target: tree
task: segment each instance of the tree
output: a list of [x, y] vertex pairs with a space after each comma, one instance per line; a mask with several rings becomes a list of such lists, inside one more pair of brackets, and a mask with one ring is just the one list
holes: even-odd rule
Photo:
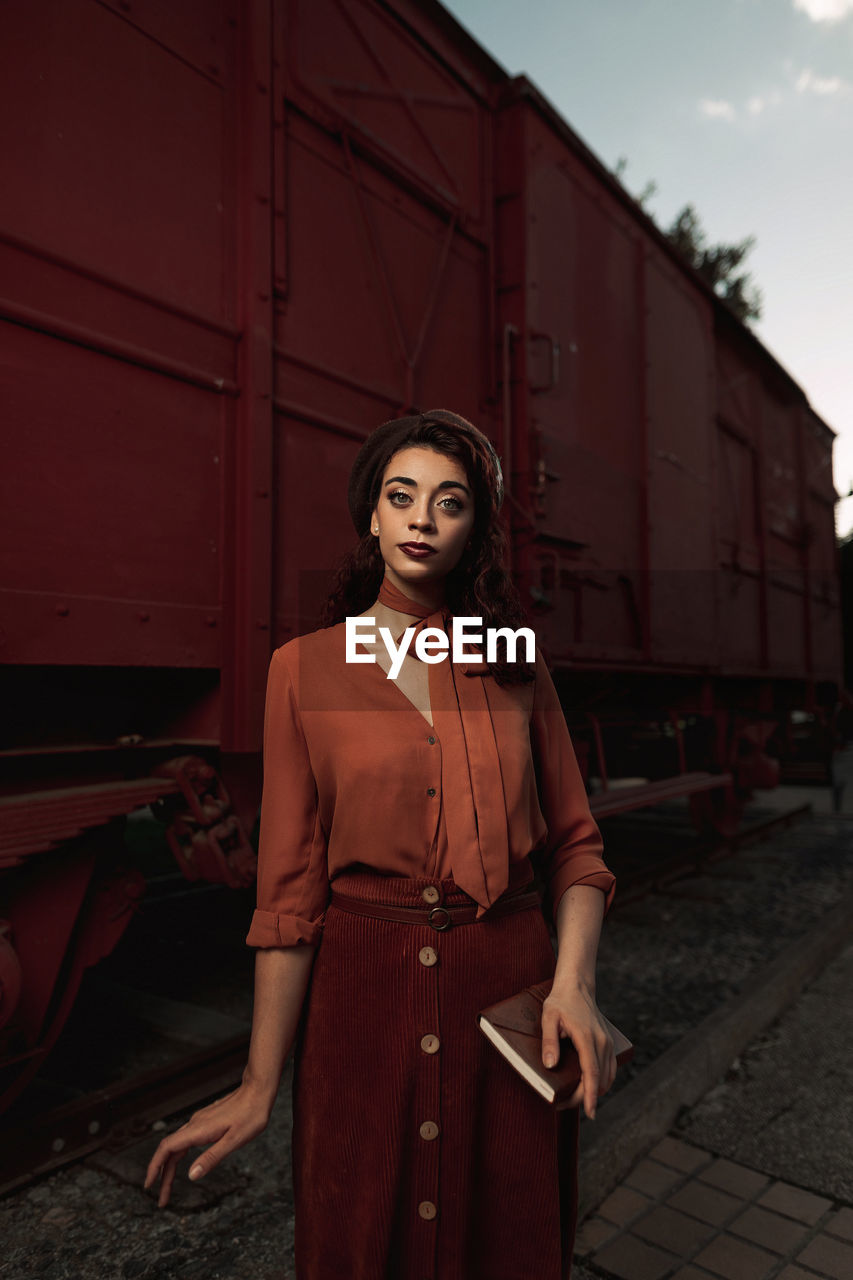
[[742, 322], [760, 319], [762, 300], [760, 290], [752, 283], [750, 273], [738, 270], [755, 245], [755, 237], [751, 235], [736, 244], [719, 244], [710, 246], [694, 205], [687, 203], [664, 233], [676, 249], [708, 282], [715, 291], [731, 308]]
[[[762, 293], [752, 282], [750, 274], [739, 269], [755, 245], [755, 236], [749, 236], [735, 244], [708, 245], [706, 235], [695, 207], [688, 203], [678, 214], [669, 228], [663, 229], [663, 233], [676, 249], [707, 281], [717, 294], [744, 323], [761, 318]], [[657, 184], [651, 179], [634, 199], [652, 221], [656, 221], [653, 214], [646, 206], [648, 200], [658, 192]], [[626, 157], [620, 156], [613, 173], [623, 186], [628, 162]]]
[[[636, 201], [644, 210], [653, 221], [654, 219], [653, 214], [645, 208], [646, 202], [652, 198], [658, 191], [657, 183], [653, 180], [649, 180], [637, 197], [633, 197]], [[619, 181], [624, 184], [623, 179], [628, 163], [627, 157], [621, 155], [617, 161], [614, 172]]]

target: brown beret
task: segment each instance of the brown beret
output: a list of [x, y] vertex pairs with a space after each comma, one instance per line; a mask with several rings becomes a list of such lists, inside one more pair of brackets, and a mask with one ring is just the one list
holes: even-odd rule
[[351, 471], [348, 489], [348, 504], [353, 523], [360, 538], [369, 531], [372, 506], [371, 497], [377, 472], [383, 470], [398, 448], [405, 447], [407, 439], [416, 427], [432, 423], [465, 436], [483, 460], [485, 473], [489, 476], [495, 511], [501, 508], [504, 494], [502, 470], [497, 453], [487, 436], [467, 420], [447, 410], [435, 410], [388, 421], [373, 430], [358, 452]]

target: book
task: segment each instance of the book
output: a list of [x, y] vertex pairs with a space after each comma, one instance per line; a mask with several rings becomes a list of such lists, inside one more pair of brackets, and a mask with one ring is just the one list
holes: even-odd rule
[[[545, 1067], [542, 1061], [541, 1013], [544, 1001], [551, 991], [552, 979], [524, 988], [515, 995], [493, 1005], [478, 1014], [478, 1023], [481, 1030], [506, 1059], [537, 1092], [557, 1110], [565, 1109], [582, 1076], [578, 1055], [569, 1037], [560, 1039], [560, 1056], [554, 1067]], [[602, 1014], [602, 1018], [614, 1042], [617, 1066], [629, 1061], [633, 1055], [633, 1043]]]

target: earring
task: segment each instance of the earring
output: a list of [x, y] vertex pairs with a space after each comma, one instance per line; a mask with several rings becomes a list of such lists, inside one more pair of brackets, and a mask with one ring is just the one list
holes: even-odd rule
[[372, 531], [374, 534], [378, 534], [379, 530], [377, 526], [376, 528], [373, 528]]

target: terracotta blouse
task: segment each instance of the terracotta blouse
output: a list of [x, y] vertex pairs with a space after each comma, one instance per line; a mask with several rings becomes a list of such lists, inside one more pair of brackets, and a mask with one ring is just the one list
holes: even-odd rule
[[[592, 884], [605, 892], [605, 912], [610, 911], [616, 879], [603, 861], [601, 833], [592, 816], [561, 705], [545, 662], [536, 648], [536, 682], [502, 687], [476, 664], [429, 664], [432, 726], [377, 662], [347, 663], [345, 622], [291, 640], [272, 653], [267, 686], [264, 735], [264, 776], [258, 860], [257, 905], [246, 941], [249, 946], [268, 947], [319, 942], [334, 877], [359, 865], [394, 876], [456, 878], [480, 903], [481, 915], [504, 887], [524, 882], [531, 874], [528, 854], [539, 854], [552, 917], [564, 891], [574, 883]], [[484, 814], [484, 778], [490, 789], [489, 814]], [[487, 831], [499, 833], [500, 839], [481, 840]], [[488, 738], [491, 757], [483, 750], [484, 735]]]

